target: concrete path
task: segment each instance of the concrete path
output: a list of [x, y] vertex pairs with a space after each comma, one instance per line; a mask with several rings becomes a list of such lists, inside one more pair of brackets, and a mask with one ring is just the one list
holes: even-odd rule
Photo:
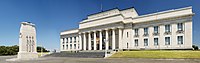
[[47, 57], [41, 58], [34, 60], [17, 61], [6, 61], [6, 59], [13, 58], [17, 57], [15, 56], [0, 56], [0, 63], [200, 63], [200, 59], [144, 59], [128, 58], [106, 58], [108, 59], [100, 58], [75, 58], [59, 57]]

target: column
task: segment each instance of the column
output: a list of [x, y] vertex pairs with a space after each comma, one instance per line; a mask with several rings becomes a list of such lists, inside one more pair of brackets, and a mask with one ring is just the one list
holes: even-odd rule
[[97, 47], [96, 46], [96, 31], [94, 31], [94, 49], [95, 51]]
[[91, 33], [89, 31], [88, 36], [88, 50], [91, 50]]
[[82, 50], [82, 41], [81, 32], [79, 35], [79, 50]]
[[[76, 50], [79, 50], [80, 47], [79, 36], [76, 36]], [[79, 48], [78, 49], [78, 47], [79, 47]]]
[[122, 29], [119, 28], [119, 49], [122, 49]]
[[66, 38], [68, 39], [68, 49], [67, 50], [71, 49], [70, 48], [70, 37]]
[[[60, 38], [60, 50], [63, 51], [63, 41], [62, 38]], [[21, 50], [22, 49], [21, 46], [20, 46], [21, 44], [19, 45], [19, 51], [23, 51]], [[20, 43], [22, 43], [20, 42]]]
[[73, 36], [71, 41], [72, 41], [71, 45], [72, 43], [72, 49], [70, 50], [74, 50], [74, 43], [75, 45], [74, 40], [75, 40]]
[[83, 41], [84, 45], [83, 43], [83, 49], [86, 50], [86, 33], [82, 34], [84, 35], [83, 37]]
[[115, 29], [113, 29], [112, 32], [112, 48], [114, 51], [115, 47]]
[[108, 34], [108, 30], [106, 30], [106, 50], [110, 49], [109, 48], [109, 39], [108, 41], [109, 37]]
[[99, 49], [102, 50], [102, 31], [99, 31], [99, 36], [100, 40]]
[[63, 49], [67, 50], [68, 47], [65, 45], [67, 45], [66, 41], [67, 43], [67, 38], [64, 38], [64, 46], [65, 48]]

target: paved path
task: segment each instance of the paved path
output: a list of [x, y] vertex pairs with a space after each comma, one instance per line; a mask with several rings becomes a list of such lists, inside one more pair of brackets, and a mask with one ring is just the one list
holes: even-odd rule
[[0, 56], [0, 63], [200, 63], [200, 59], [143, 59], [127, 58], [106, 58], [108, 59], [100, 58], [75, 58], [59, 57], [49, 57], [41, 58], [37, 60], [21, 61], [6, 61], [5, 59], [13, 58], [17, 56]]

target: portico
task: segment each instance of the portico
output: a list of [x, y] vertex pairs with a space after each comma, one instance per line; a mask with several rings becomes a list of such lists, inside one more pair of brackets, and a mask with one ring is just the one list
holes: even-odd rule
[[114, 29], [105, 29], [92, 31], [84, 32], [80, 32], [79, 35], [80, 39], [79, 41], [83, 43], [79, 45], [82, 45], [84, 51], [85, 50], [113, 50], [117, 48], [118, 47], [115, 47], [119, 45], [115, 43], [120, 41], [118, 40], [116, 40], [116, 35], [117, 35], [118, 38], [119, 36], [120, 35], [116, 34], [116, 30], [117, 31], [121, 30], [117, 28], [112, 28]]

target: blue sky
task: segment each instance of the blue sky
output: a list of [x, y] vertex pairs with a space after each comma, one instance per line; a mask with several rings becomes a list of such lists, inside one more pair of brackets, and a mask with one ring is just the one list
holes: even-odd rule
[[200, 38], [199, 40], [200, 34], [200, 30], [198, 27], [200, 23], [200, 3], [199, 5], [200, 0], [0, 0], [0, 45], [14, 45], [18, 44], [18, 39], [20, 24], [20, 22], [27, 21], [35, 23], [37, 28], [37, 44], [42, 45], [48, 49], [59, 49], [59, 35], [60, 31], [66, 30], [74, 28], [78, 28], [78, 24], [82, 19], [86, 18], [88, 14], [96, 13], [101, 11], [101, 3], [103, 6], [103, 10], [106, 10], [118, 7], [119, 9], [123, 9], [133, 7], [135, 8], [139, 15], [142, 15], [152, 13], [159, 11], [161, 11], [179, 8], [190, 6], [194, 7], [193, 8], [193, 13], [194, 11], [195, 15], [193, 18], [193, 44], [200, 45]]

